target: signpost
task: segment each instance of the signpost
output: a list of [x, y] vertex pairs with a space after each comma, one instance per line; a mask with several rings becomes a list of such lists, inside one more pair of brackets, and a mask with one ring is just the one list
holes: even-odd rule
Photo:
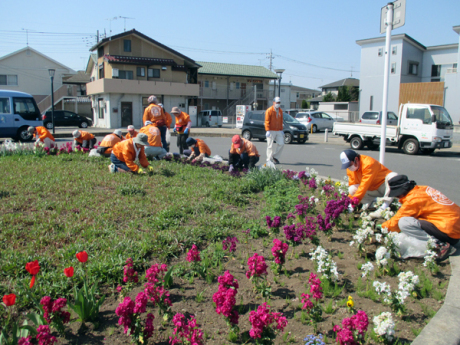
[[386, 132], [388, 99], [389, 79], [390, 56], [391, 36], [391, 32], [393, 28], [399, 28], [405, 24], [405, 10], [406, 0], [396, 0], [395, 2], [389, 3], [381, 9], [381, 14], [380, 33], [386, 33], [385, 55], [384, 70], [383, 96], [382, 103], [382, 115], [380, 151], [379, 161], [383, 166], [386, 144]]

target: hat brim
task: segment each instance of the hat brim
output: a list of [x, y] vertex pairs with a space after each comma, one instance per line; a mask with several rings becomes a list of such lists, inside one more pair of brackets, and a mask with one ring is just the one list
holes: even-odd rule
[[142, 142], [138, 140], [137, 139], [136, 141], [137, 137], [133, 139], [133, 143], [136, 144], [142, 145], [143, 146], [147, 146], [149, 145], [147, 141], [147, 143]]
[[407, 192], [405, 188], [393, 188], [395, 189], [390, 189], [388, 196], [391, 197], [397, 197]]
[[342, 170], [347, 169], [350, 165], [351, 162], [346, 162], [348, 163], [343, 163], [341, 167]]

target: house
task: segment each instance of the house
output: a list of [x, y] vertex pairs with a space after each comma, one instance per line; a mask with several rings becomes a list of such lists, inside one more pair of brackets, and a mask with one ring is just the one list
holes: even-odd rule
[[[269, 82], [278, 78], [277, 74], [262, 66], [221, 63], [197, 61], [201, 66], [198, 71], [198, 82], [200, 89], [198, 107], [201, 110], [221, 110], [224, 116], [231, 116], [235, 115], [236, 109], [236, 105], [252, 105], [255, 101], [257, 104], [257, 109], [266, 109], [268, 104], [271, 105], [273, 96], [269, 91]], [[254, 88], [257, 90], [254, 94]]]
[[74, 70], [60, 63], [32, 48], [28, 46], [24, 48], [2, 57], [0, 57], [0, 89], [20, 91], [28, 93], [32, 95], [36, 101], [42, 113], [51, 107], [51, 81], [49, 73], [49, 69], [54, 69], [55, 72], [53, 84], [55, 96], [54, 98], [57, 109], [62, 109], [64, 100], [69, 97], [73, 97], [77, 96], [76, 89], [73, 85], [65, 85], [64, 80], [76, 74]]
[[[270, 94], [273, 95], [276, 93], [276, 95], [280, 94], [281, 104], [281, 109], [298, 109], [302, 108], [302, 101], [305, 100], [309, 101], [311, 99], [321, 94], [321, 91], [302, 87], [293, 85], [291, 82], [285, 83], [281, 82], [281, 86], [280, 88], [278, 82], [270, 82]], [[276, 92], [274, 91], [276, 87]]]
[[89, 50], [94, 53], [90, 55], [87, 66], [86, 73], [90, 75], [90, 82], [86, 84], [86, 93], [91, 97], [94, 116], [94, 123], [95, 127], [112, 128], [125, 127], [132, 124], [138, 128], [142, 126], [142, 118], [144, 109], [148, 106], [147, 100], [150, 95], [155, 95], [164, 106], [167, 111], [176, 106], [188, 112], [189, 106], [196, 106], [199, 89], [197, 77], [197, 72], [200, 65], [188, 57], [133, 29], [104, 39], [100, 41]]
[[[406, 34], [392, 35], [390, 54], [390, 70], [388, 100], [388, 110], [398, 113], [400, 103], [427, 103], [443, 105], [450, 114], [456, 124], [460, 117], [460, 76], [457, 69], [460, 58], [459, 43], [431, 46], [425, 46]], [[359, 110], [360, 114], [370, 110], [381, 110], [383, 95], [383, 80], [385, 48], [385, 37], [380, 37], [355, 41], [361, 48], [361, 66], [360, 71], [361, 83], [360, 106]], [[453, 31], [460, 35], [460, 26], [454, 26]]]

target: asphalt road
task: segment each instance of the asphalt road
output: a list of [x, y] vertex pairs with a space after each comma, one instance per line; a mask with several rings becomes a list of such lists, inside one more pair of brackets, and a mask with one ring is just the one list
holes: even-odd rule
[[[460, 169], [460, 150], [456, 144], [452, 150], [437, 150], [432, 156], [420, 155], [410, 156], [392, 147], [387, 148], [385, 159], [385, 165], [391, 170], [405, 175], [414, 180], [420, 185], [428, 185], [439, 190], [456, 203], [460, 205], [460, 178], [458, 174]], [[311, 134], [311, 142], [301, 145], [296, 143], [285, 146], [280, 161], [280, 168], [301, 171], [307, 167], [314, 168], [320, 175], [340, 179], [347, 175], [345, 171], [340, 169], [339, 154], [350, 146], [340, 139], [333, 139], [328, 143], [323, 143], [324, 133]], [[202, 139], [207, 143], [213, 154], [218, 154], [227, 159], [231, 143], [231, 138], [221, 137], [203, 137]], [[261, 142], [257, 140], [252, 140], [261, 155], [259, 164], [266, 161], [266, 142]], [[379, 160], [379, 151], [364, 150], [359, 152]], [[176, 137], [171, 137], [171, 152], [178, 152], [176, 144]], [[60, 144], [71, 140], [62, 138], [55, 140]], [[97, 137], [99, 142], [103, 137]], [[457, 137], [453, 142], [459, 142]]]

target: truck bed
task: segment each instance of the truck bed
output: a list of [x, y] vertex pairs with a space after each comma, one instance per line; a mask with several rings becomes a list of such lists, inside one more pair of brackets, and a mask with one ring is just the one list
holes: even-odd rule
[[[381, 125], [365, 124], [358, 123], [340, 122], [334, 122], [333, 130], [333, 134], [342, 136], [346, 137], [350, 137], [353, 135], [358, 135], [364, 138], [380, 137], [381, 133]], [[397, 140], [399, 129], [398, 131], [398, 126], [387, 126], [386, 131], [386, 136], [388, 140]]]

